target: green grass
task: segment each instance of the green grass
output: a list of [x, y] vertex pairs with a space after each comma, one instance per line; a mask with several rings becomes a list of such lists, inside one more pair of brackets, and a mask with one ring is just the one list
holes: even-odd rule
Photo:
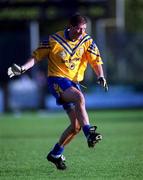
[[102, 142], [97, 145], [95, 149], [89, 149], [87, 146], [86, 141], [82, 132], [66, 147], [64, 155], [66, 156], [68, 169], [65, 171], [59, 171], [51, 164], [45, 158], [48, 152], [57, 140], [61, 133], [68, 124], [68, 120], [65, 114], [59, 113], [48, 113], [45, 115], [41, 115], [37, 113], [25, 113], [17, 116], [10, 114], [4, 115], [0, 115], [0, 180], [34, 180], [65, 179], [71, 179], [80, 180], [84, 179], [109, 180], [115, 179], [116, 180], [143, 180], [143, 111], [139, 110], [125, 110], [123, 111], [101, 111], [89, 112], [89, 114], [92, 124], [97, 124], [98, 130], [102, 133], [104, 138]]

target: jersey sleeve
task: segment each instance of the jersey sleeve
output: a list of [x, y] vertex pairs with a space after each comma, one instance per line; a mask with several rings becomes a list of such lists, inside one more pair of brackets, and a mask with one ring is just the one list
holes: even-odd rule
[[42, 60], [48, 57], [49, 52], [50, 48], [50, 44], [49, 41], [45, 40], [46, 41], [42, 41], [39, 46], [34, 52], [33, 50], [32, 57], [34, 57], [37, 62]]
[[89, 46], [87, 50], [86, 56], [88, 60], [88, 61], [91, 65], [92, 66], [99, 64], [103, 64], [102, 59], [100, 55], [99, 49], [98, 48], [94, 41], [92, 41], [92, 42]]

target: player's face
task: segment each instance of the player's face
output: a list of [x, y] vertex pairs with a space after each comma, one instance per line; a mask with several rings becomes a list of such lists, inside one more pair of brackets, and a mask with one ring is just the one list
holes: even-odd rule
[[74, 26], [74, 28], [72, 25], [70, 29], [72, 38], [75, 39], [79, 39], [84, 32], [85, 32], [87, 25], [85, 24], [79, 24], [78, 26]]

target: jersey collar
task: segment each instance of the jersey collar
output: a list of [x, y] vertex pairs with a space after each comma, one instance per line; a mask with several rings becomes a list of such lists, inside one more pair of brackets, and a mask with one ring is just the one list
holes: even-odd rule
[[[69, 36], [69, 29], [67, 27], [64, 31], [64, 35], [66, 39], [72, 42], [75, 42], [71, 40]], [[80, 38], [79, 40], [82, 39], [82, 34]]]

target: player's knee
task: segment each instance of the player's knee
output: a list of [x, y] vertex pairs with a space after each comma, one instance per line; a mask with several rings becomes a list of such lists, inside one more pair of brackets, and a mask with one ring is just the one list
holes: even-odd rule
[[81, 104], [85, 104], [85, 100], [83, 95], [80, 91], [78, 94], [77, 92], [76, 103]]
[[81, 129], [82, 128], [78, 125], [74, 126], [76, 127], [72, 127], [72, 131], [75, 135], [79, 133]]
[[75, 128], [75, 133], [78, 134], [80, 132], [81, 128], [80, 126], [79, 126]]

